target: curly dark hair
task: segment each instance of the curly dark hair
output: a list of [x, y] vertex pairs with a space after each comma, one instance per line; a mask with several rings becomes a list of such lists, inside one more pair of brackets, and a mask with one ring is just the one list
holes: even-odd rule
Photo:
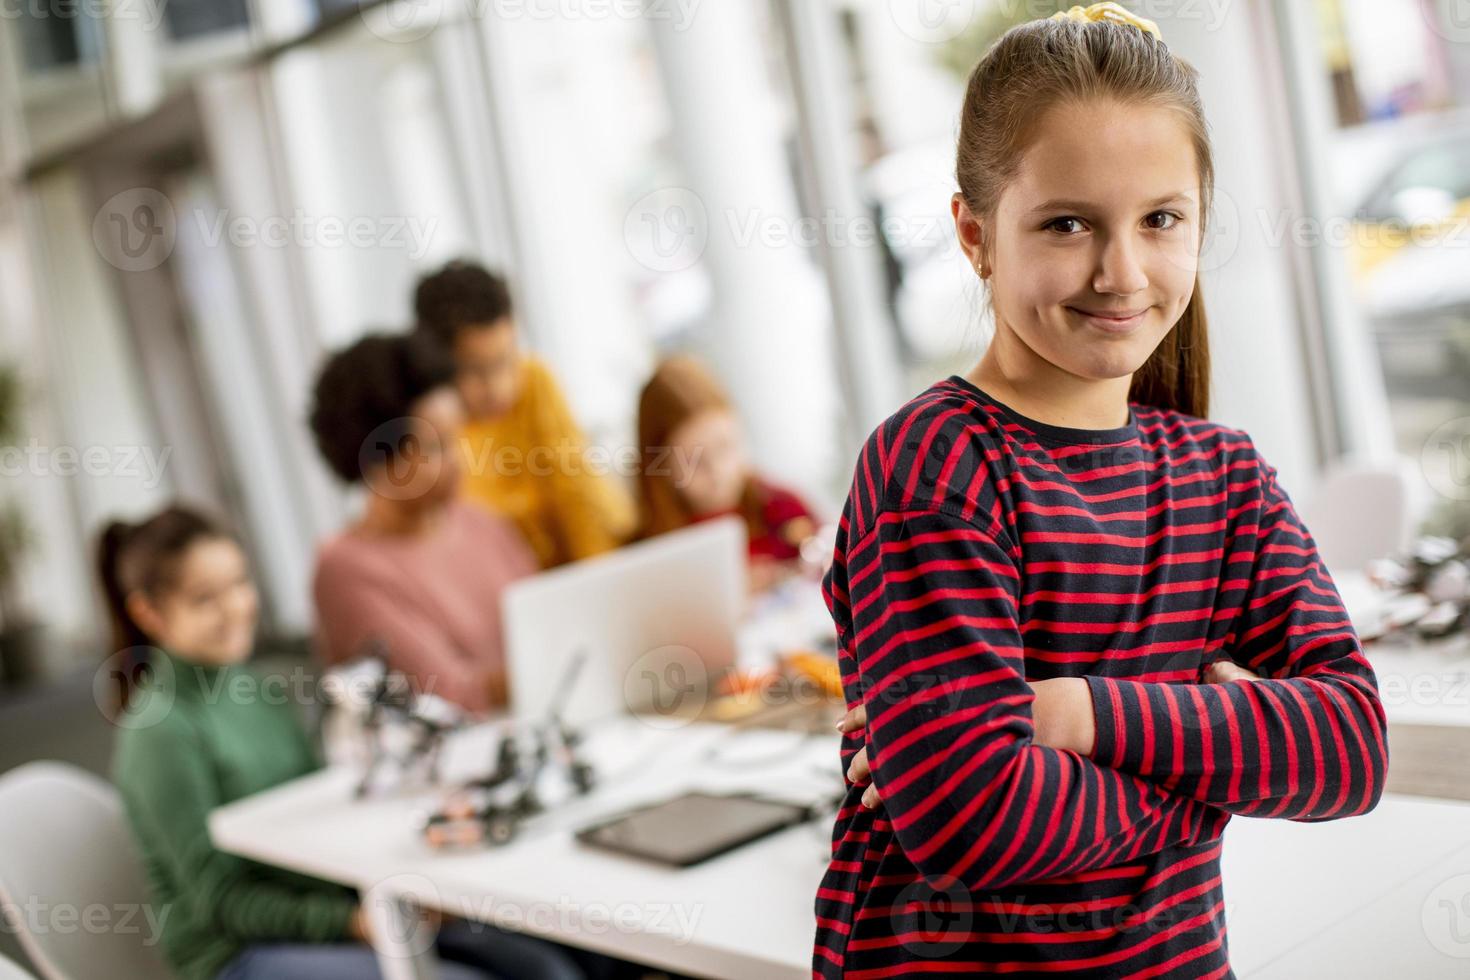
[[330, 356], [320, 372], [314, 388], [310, 425], [319, 451], [331, 470], [349, 484], [363, 479], [362, 457], [364, 445], [369, 436], [386, 425], [403, 425], [405, 432], [378, 431], [392, 445], [405, 434], [413, 404], [434, 389], [453, 383], [454, 366], [446, 351], [417, 334], [372, 333]]
[[459, 331], [466, 328], [490, 326], [513, 313], [513, 302], [509, 286], [503, 277], [472, 261], [456, 260], [420, 281], [415, 291], [414, 306], [419, 328], [446, 346], [452, 346]]

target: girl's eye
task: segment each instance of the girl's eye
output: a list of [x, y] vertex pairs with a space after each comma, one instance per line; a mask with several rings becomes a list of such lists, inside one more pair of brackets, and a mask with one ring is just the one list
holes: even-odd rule
[[1080, 226], [1081, 222], [1078, 218], [1067, 216], [1057, 218], [1053, 219], [1046, 224], [1044, 228], [1057, 231], [1065, 235], [1073, 232], [1069, 229], [1063, 228], [1057, 226], [1069, 223]]
[[1152, 226], [1154, 230], [1168, 230], [1181, 220], [1180, 216], [1171, 212], [1159, 211], [1149, 215], [1149, 219], [1160, 218], [1168, 219], [1165, 224]]

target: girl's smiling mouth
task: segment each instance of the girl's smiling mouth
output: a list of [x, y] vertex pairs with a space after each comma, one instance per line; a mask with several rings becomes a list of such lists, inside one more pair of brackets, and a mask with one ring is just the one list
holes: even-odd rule
[[1106, 311], [1088, 311], [1067, 305], [1066, 309], [1083, 320], [1088, 324], [1110, 333], [1128, 333], [1141, 324], [1151, 307], [1136, 310]]

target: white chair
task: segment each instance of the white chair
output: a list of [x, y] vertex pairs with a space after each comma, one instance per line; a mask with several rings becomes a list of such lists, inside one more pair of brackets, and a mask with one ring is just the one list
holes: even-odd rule
[[0, 980], [36, 980], [33, 976], [11, 960], [0, 955]]
[[147, 914], [148, 892], [145, 876], [118, 797], [111, 785], [79, 768], [54, 762], [33, 762], [0, 776], [0, 901], [13, 911], [19, 943], [45, 980], [160, 980], [172, 975], [163, 958], [154, 926], [161, 917]]
[[1328, 466], [1314, 490], [1298, 509], [1300, 516], [1317, 544], [1320, 556], [1332, 575], [1362, 573], [1368, 561], [1401, 552], [1411, 544], [1422, 516], [1422, 478], [1415, 478], [1412, 459], [1398, 457], [1386, 463], [1341, 458]]

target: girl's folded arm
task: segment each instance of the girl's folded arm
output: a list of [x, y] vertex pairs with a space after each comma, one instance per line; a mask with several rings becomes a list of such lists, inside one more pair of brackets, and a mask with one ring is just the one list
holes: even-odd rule
[[[1225, 812], [1132, 775], [1099, 765], [1077, 753], [1036, 744], [1017, 617], [1020, 584], [1014, 554], [990, 531], [958, 515], [938, 510], [882, 510], [865, 536], [849, 549], [839, 588], [851, 609], [851, 630], [843, 645], [855, 662], [868, 719], [866, 734], [872, 772], [882, 808], [907, 856], [933, 885], [981, 890], [1106, 867], [1172, 846], [1214, 839], [1228, 818]], [[859, 731], [847, 748], [856, 752]]]

